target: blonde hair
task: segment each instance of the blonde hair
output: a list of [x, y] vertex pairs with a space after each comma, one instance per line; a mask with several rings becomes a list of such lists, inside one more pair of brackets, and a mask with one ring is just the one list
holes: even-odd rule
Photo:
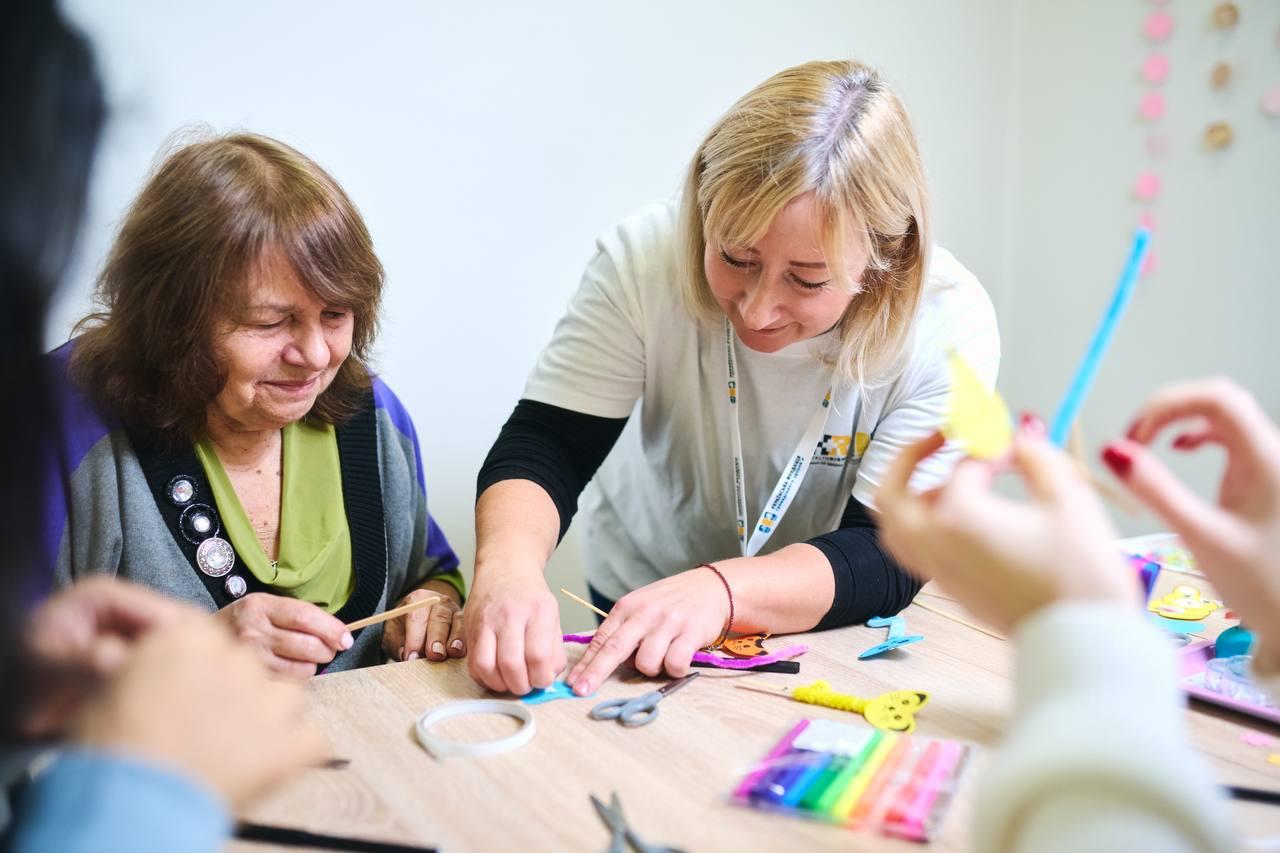
[[861, 282], [851, 279], [855, 271], [832, 267], [833, 280], [855, 296], [837, 326], [839, 349], [827, 357], [840, 378], [865, 387], [885, 381], [901, 366], [925, 283], [930, 242], [925, 178], [910, 120], [900, 101], [873, 68], [854, 61], [809, 62], [774, 75], [743, 97], [720, 119], [697, 150], [684, 186], [680, 226], [685, 301], [697, 320], [718, 323], [723, 317], [706, 280], [703, 257], [708, 243], [748, 247], [763, 236], [778, 213], [794, 198], [812, 191], [824, 218], [823, 250], [828, 259], [845, 257], [849, 239], [858, 241], [868, 260]]

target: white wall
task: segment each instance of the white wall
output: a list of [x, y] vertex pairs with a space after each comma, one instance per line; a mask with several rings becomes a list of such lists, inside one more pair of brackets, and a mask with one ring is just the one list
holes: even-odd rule
[[[1274, 418], [1280, 414], [1280, 384], [1274, 380], [1276, 319], [1280, 314], [1280, 289], [1276, 288], [1277, 232], [1280, 221], [1280, 121], [1263, 117], [1258, 104], [1265, 87], [1280, 81], [1280, 7], [1266, 0], [1239, 0], [1240, 25], [1228, 34], [1210, 27], [1211, 3], [1170, 3], [1176, 24], [1173, 37], [1159, 49], [1173, 62], [1165, 90], [1169, 111], [1157, 129], [1168, 137], [1168, 154], [1155, 160], [1146, 152], [1147, 124], [1136, 117], [1137, 102], [1145, 90], [1138, 70], [1150, 47], [1141, 34], [1143, 18], [1157, 7], [1146, 2], [1024, 0], [1016, 42], [1018, 74], [1013, 78], [1018, 117], [1014, 160], [1007, 176], [1011, 189], [1008, 276], [1001, 289], [1005, 359], [1000, 382], [1012, 405], [1051, 415], [1111, 294], [1125, 258], [1139, 206], [1129, 191], [1139, 171], [1152, 166], [1163, 176], [1164, 192], [1154, 205], [1156, 270], [1141, 281], [1083, 412], [1082, 427], [1091, 451], [1122, 431], [1141, 401], [1160, 383], [1224, 373], [1251, 388]], [[1220, 455], [1210, 451], [1174, 464], [1206, 494], [1213, 494]], [[1219, 119], [1231, 122], [1237, 141], [1226, 151], [1210, 154], [1200, 147], [1204, 126]], [[1236, 70], [1233, 85], [1221, 93], [1209, 88], [1209, 71], [1217, 60], [1229, 60]], [[1131, 533], [1162, 529], [1155, 517], [1120, 518]]]
[[[433, 511], [470, 569], [475, 474], [592, 251], [594, 237], [633, 209], [676, 190], [684, 167], [705, 130], [740, 94], [779, 69], [810, 59], [856, 57], [879, 66], [901, 93], [915, 119], [932, 181], [939, 236], [996, 292], [1003, 266], [1004, 178], [1011, 137], [1010, 41], [1014, 25], [1007, 0], [917, 4], [720, 2], [425, 4], [256, 3], [76, 2], [68, 7], [97, 45], [112, 100], [114, 117], [101, 154], [82, 255], [51, 323], [51, 341], [60, 340], [88, 305], [89, 288], [118, 221], [166, 137], [185, 123], [206, 122], [220, 130], [243, 127], [280, 137], [321, 162], [342, 182], [368, 221], [389, 278], [379, 364], [416, 419], [424, 448]], [[553, 583], [583, 588], [573, 535], [553, 565]], [[571, 606], [564, 611], [567, 627], [589, 622]]]
[[[576, 282], [595, 235], [641, 204], [672, 193], [696, 144], [711, 122], [746, 89], [785, 66], [816, 58], [857, 57], [881, 67], [912, 111], [931, 178], [938, 236], [988, 285], [1000, 314], [1006, 354], [1000, 382], [1013, 407], [1051, 415], [1115, 282], [1138, 208], [1128, 188], [1148, 159], [1134, 108], [1143, 89], [1136, 70], [1147, 49], [1139, 28], [1151, 5], [1137, 0], [970, 0], [966, 2], [652, 2], [624, 7], [597, 3], [376, 4], [227, 2], [214, 5], [74, 0], [68, 8], [95, 40], [109, 87], [114, 116], [101, 154], [81, 258], [50, 326], [53, 343], [88, 306], [89, 288], [119, 219], [164, 140], [179, 126], [205, 121], [218, 130], [243, 127], [281, 137], [331, 169], [363, 210], [390, 276], [378, 363], [418, 421], [434, 511], [470, 570], [475, 473]], [[1083, 415], [1091, 448], [1120, 430], [1140, 398], [1158, 382], [1224, 372], [1253, 387], [1273, 414], [1280, 414], [1280, 386], [1267, 380], [1275, 349], [1270, 339], [1280, 297], [1272, 286], [1280, 170], [1274, 164], [1280, 128], [1256, 109], [1263, 86], [1280, 79], [1279, 13], [1269, 0], [1240, 0], [1242, 26], [1226, 36], [1209, 30], [1207, 4], [1171, 3], [1179, 28], [1165, 49], [1172, 59], [1164, 197], [1156, 204], [1159, 269], [1141, 286]], [[1210, 156], [1198, 149], [1201, 127], [1217, 117], [1231, 120], [1238, 136], [1232, 149]], [[583, 588], [573, 534], [552, 565], [553, 584]], [[1207, 70], [1220, 57], [1236, 64], [1237, 82], [1225, 95], [1209, 92]], [[1208, 490], [1212, 454], [1183, 469]], [[1150, 518], [1126, 521], [1130, 530], [1158, 527]], [[569, 607], [565, 625], [584, 625], [584, 615]]]

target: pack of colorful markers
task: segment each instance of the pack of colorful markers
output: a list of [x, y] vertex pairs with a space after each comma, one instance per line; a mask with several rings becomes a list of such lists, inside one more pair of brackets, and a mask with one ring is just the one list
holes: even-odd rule
[[933, 839], [950, 805], [973, 748], [962, 742], [880, 731], [864, 724], [845, 724], [823, 719], [804, 719], [791, 729], [757, 766], [743, 777], [732, 795], [739, 804], [819, 820], [852, 829], [864, 830], [925, 843]]

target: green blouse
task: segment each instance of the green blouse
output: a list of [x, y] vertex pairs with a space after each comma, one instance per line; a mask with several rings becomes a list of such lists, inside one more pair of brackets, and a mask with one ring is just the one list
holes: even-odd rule
[[196, 442], [196, 452], [206, 472], [226, 533], [240, 558], [257, 579], [286, 595], [315, 604], [333, 614], [347, 602], [355, 586], [350, 532], [345, 509], [336, 432], [332, 425], [295, 422], [282, 429], [283, 459], [278, 559], [270, 560], [261, 545], [240, 500], [210, 441], [206, 438]]

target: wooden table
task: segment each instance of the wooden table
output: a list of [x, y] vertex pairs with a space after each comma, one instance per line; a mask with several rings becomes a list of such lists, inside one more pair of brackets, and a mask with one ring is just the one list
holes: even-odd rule
[[[446, 851], [546, 850], [597, 851], [605, 849], [609, 835], [587, 798], [618, 791], [628, 820], [644, 840], [694, 851], [744, 851], [808, 849], [921, 850], [920, 846], [732, 805], [728, 795], [737, 779], [802, 715], [852, 721], [849, 714], [733, 688], [740, 675], [701, 669], [702, 676], [661, 704], [660, 719], [636, 730], [586, 717], [591, 706], [601, 699], [637, 695], [652, 681], [619, 672], [591, 699], [558, 701], [534, 707], [539, 732], [529, 745], [492, 757], [435, 760], [417, 745], [412, 728], [421, 712], [446, 701], [483, 697], [486, 693], [469, 679], [464, 663], [414, 661], [315, 678], [311, 684], [314, 717], [331, 738], [337, 755], [351, 760], [345, 770], [310, 770], [241, 815], [246, 819], [327, 833], [438, 847]], [[909, 632], [924, 634], [926, 640], [869, 661], [856, 661], [856, 653], [883, 640], [886, 630], [857, 627], [787, 639], [809, 644], [799, 676], [755, 676], [777, 684], [806, 684], [820, 677], [863, 697], [903, 688], [927, 690], [932, 698], [919, 717], [919, 734], [964, 739], [983, 746], [932, 849], [968, 850], [967, 831], [975, 782], [1010, 719], [1012, 662], [1010, 644], [914, 605], [904, 612]], [[1208, 756], [1220, 783], [1280, 790], [1280, 767], [1266, 762], [1270, 750], [1244, 744], [1239, 736], [1250, 729], [1280, 734], [1262, 723], [1198, 705], [1187, 712], [1193, 745]], [[1244, 836], [1280, 836], [1280, 807], [1235, 803], [1232, 812]], [[448, 721], [437, 730], [458, 737], [490, 737], [515, 730], [515, 720], [486, 716]], [[927, 591], [919, 601], [958, 616], [962, 611], [952, 602]], [[1159, 591], [1186, 581], [1209, 592], [1207, 582], [1166, 576]], [[247, 853], [271, 848], [236, 842], [231, 849]], [[1224, 624], [1218, 614], [1207, 629], [1214, 635]]]

